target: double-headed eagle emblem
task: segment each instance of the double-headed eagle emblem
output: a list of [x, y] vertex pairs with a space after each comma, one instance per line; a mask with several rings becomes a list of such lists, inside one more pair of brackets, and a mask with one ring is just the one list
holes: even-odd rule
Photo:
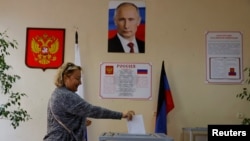
[[58, 38], [52, 37], [47, 36], [49, 35], [44, 34], [43, 36], [39, 36], [32, 38], [31, 45], [31, 49], [34, 56], [34, 60], [40, 64], [44, 65], [49, 64], [52, 62], [50, 61], [55, 61], [57, 58], [55, 54], [58, 52], [59, 48], [59, 43]]

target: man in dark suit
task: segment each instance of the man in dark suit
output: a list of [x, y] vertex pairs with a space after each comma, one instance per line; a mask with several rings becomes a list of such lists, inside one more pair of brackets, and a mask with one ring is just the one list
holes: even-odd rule
[[137, 27], [139, 26], [141, 19], [138, 8], [135, 4], [127, 2], [124, 2], [117, 6], [116, 10], [115, 11], [114, 20], [115, 24], [117, 27], [117, 34], [113, 37], [108, 40], [108, 52], [133, 53], [145, 53], [145, 42], [141, 40], [137, 39], [135, 35], [137, 31]]

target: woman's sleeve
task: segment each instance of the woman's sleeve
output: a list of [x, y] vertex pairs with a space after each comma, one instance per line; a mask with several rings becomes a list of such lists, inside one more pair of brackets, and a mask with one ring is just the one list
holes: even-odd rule
[[121, 119], [122, 117], [122, 113], [102, 107], [98, 106], [95, 106], [89, 103], [83, 99], [79, 97], [77, 96], [79, 95], [75, 95], [72, 102], [69, 111], [70, 109], [71, 113], [81, 116], [89, 117], [94, 118], [112, 119]]

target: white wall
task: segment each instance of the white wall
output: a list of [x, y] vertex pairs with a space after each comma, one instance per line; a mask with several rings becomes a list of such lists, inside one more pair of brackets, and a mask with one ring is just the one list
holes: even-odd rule
[[[200, 126], [205, 127], [209, 124], [237, 124], [242, 121], [236, 118], [237, 112], [241, 112], [249, 116], [248, 107], [249, 103], [241, 101], [235, 98], [235, 94], [241, 90], [242, 85], [217, 85], [205, 83], [205, 31], [239, 31], [243, 33], [243, 59], [244, 66], [249, 66], [249, 57], [250, 19], [249, 15], [250, 11], [250, 1], [246, 0], [191, 0], [187, 1], [175, 0], [146, 0], [146, 8], [147, 12], [146, 23], [146, 54], [123, 54], [107, 53], [107, 16], [108, 0], [21, 0], [0, 0], [0, 31], [8, 30], [8, 34], [19, 42], [19, 49], [13, 52], [9, 60], [14, 69], [13, 71], [23, 77], [17, 84], [16, 89], [27, 93], [28, 97], [23, 100], [23, 105], [32, 116], [32, 120], [22, 124], [15, 130], [11, 127], [9, 122], [5, 120], [0, 120], [0, 132], [1, 140], [8, 141], [29, 141], [42, 140], [46, 132], [46, 114], [47, 102], [54, 87], [53, 82], [55, 71], [54, 69], [49, 69], [43, 72], [41, 69], [34, 69], [28, 68], [25, 63], [26, 27], [35, 27], [66, 28], [65, 52], [64, 61], [73, 61], [74, 57], [74, 41], [75, 27], [79, 27], [79, 44], [81, 48], [82, 56], [82, 61], [84, 64], [86, 98], [90, 103], [121, 111], [129, 109], [133, 109], [139, 114], [143, 114], [145, 122], [146, 132], [154, 132], [154, 113], [156, 110], [160, 72], [162, 60], [165, 60], [165, 66], [173, 96], [175, 104], [175, 108], [168, 116], [168, 125], [169, 135], [174, 137], [175, 141], [181, 141], [182, 127], [195, 127]], [[129, 62], [148, 62], [152, 63], [152, 89], [153, 95], [152, 100], [146, 101], [99, 99], [99, 83], [100, 79], [99, 72], [100, 68], [99, 64], [106, 61]], [[93, 120], [93, 124], [88, 128], [89, 141], [98, 141], [98, 136], [104, 131], [127, 132], [125, 120], [118, 121], [112, 120]]]

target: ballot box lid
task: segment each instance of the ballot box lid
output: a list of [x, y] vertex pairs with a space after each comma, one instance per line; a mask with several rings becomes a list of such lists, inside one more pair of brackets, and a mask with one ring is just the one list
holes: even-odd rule
[[155, 133], [141, 134], [137, 134], [121, 133], [109, 132], [106, 132], [102, 133], [99, 137], [99, 141], [128, 141], [126, 140], [134, 141], [174, 141], [172, 137], [165, 135], [167, 134], [159, 133]]

